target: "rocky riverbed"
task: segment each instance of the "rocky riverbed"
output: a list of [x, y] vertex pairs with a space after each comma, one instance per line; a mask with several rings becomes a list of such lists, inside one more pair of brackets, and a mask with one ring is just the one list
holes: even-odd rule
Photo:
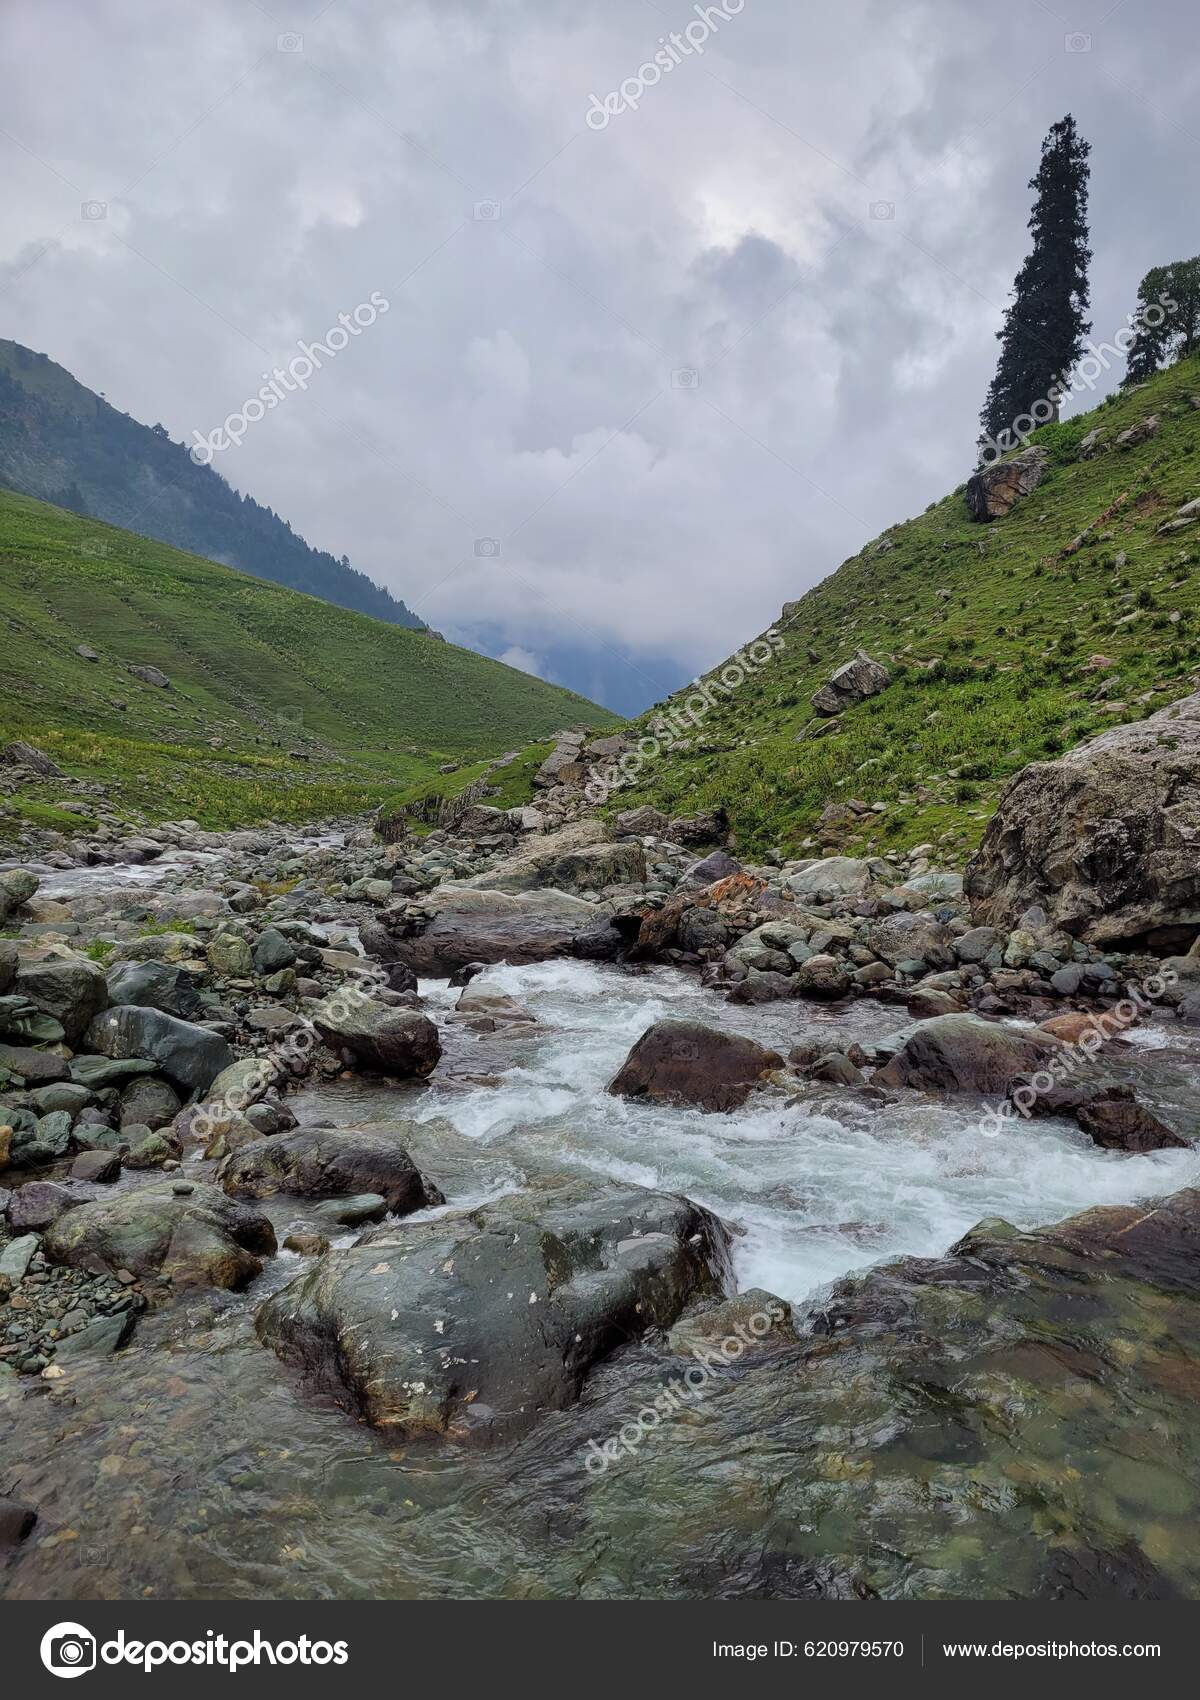
[[5, 1589], [14, 1597], [1193, 1597], [1200, 1589], [1200, 1465], [1191, 1410], [1200, 1376], [1199, 964], [1177, 929], [1143, 926], [1123, 951], [1083, 941], [1037, 904], [982, 922], [928, 846], [895, 858], [740, 861], [719, 814], [672, 822], [646, 808], [607, 821], [477, 805], [447, 829], [382, 845], [362, 821], [214, 836], [181, 821], [124, 843], [47, 842], [0, 868], [0, 1521]]

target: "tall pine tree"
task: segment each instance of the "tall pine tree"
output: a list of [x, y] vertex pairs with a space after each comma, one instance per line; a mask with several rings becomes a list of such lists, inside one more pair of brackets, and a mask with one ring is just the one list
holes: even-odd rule
[[1015, 446], [1014, 422], [1020, 422], [1018, 433], [1034, 428], [1024, 423], [1031, 415], [1037, 425], [1057, 418], [1062, 393], [1092, 325], [1084, 316], [1089, 303], [1088, 265], [1090, 261], [1087, 218], [1090, 144], [1082, 140], [1070, 114], [1052, 127], [1043, 144], [1039, 169], [1028, 185], [1037, 193], [1028, 227], [1033, 235], [1033, 246], [1014, 282], [1012, 304], [1006, 309], [1004, 328], [996, 334], [1003, 347], [981, 416], [983, 431], [979, 445]]

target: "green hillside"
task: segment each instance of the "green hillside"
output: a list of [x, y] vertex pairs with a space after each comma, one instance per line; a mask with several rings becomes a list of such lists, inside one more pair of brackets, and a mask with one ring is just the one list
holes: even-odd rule
[[[725, 804], [745, 851], [796, 850], [810, 840], [884, 850], [932, 840], [958, 852], [975, 844], [1007, 778], [1031, 760], [1054, 756], [1112, 721], [1136, 719], [1193, 688], [1200, 669], [1200, 520], [1163, 533], [1181, 505], [1200, 495], [1200, 358], [1191, 358], [1084, 414], [1034, 434], [1050, 455], [1044, 481], [1004, 518], [983, 525], [969, 520], [962, 489], [878, 538], [790, 608], [777, 623], [786, 650], [714, 707], [680, 745], [647, 762], [635, 787], [618, 792], [613, 808], [647, 801], [672, 811]], [[816, 739], [810, 696], [859, 646], [887, 664], [894, 680], [880, 695], [844, 712], [837, 728]], [[883, 808], [817, 834], [823, 809], [852, 801]], [[1161, 419], [1157, 435], [1133, 448], [1114, 446], [1118, 434], [1153, 415]], [[1083, 459], [1079, 444], [1097, 426], [1103, 434], [1099, 453]], [[630, 731], [645, 736], [655, 720], [653, 710]], [[1088, 665], [1093, 656], [1108, 657], [1116, 666]]]
[[[383, 623], [35, 500], [0, 490], [0, 745], [19, 738], [45, 750], [66, 773], [102, 783], [111, 804], [156, 819], [188, 815], [214, 828], [272, 816], [297, 820], [367, 806], [437, 772], [444, 763], [498, 754], [567, 725], [610, 725], [616, 717], [586, 699], [419, 631]], [[9, 810], [43, 821], [62, 789], [50, 781], [7, 800]], [[170, 679], [169, 690], [133, 677], [129, 666], [153, 666]]]

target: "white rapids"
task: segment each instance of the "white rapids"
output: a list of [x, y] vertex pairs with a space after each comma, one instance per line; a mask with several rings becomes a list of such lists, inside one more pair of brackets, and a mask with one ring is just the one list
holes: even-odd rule
[[[737, 1008], [670, 968], [638, 972], [571, 960], [529, 966], [491, 968], [471, 983], [471, 991], [506, 992], [534, 1011], [546, 1031], [535, 1040], [510, 1041], [514, 1061], [496, 1064], [496, 1044], [488, 1047], [488, 1068], [501, 1072], [500, 1084], [439, 1088], [436, 1075], [416, 1120], [448, 1119], [461, 1135], [503, 1152], [531, 1172], [566, 1171], [687, 1193], [734, 1228], [737, 1285], [766, 1287], [795, 1303], [856, 1268], [903, 1255], [938, 1256], [979, 1219], [999, 1215], [1022, 1229], [1054, 1221], [1092, 1205], [1128, 1202], [1200, 1182], [1200, 1150], [1174, 1150], [1138, 1156], [1100, 1151], [1072, 1123], [1033, 1119], [994, 1139], [978, 1131], [982, 1102], [927, 1099], [880, 1106], [838, 1088], [819, 1089], [820, 1104], [789, 1107], [779, 1093], [727, 1115], [625, 1102], [604, 1090], [634, 1042], [656, 1019], [685, 1017], [740, 1032], [782, 1050], [818, 1029], [865, 1038], [882, 1036], [906, 1023], [903, 1010], [865, 1003], [831, 1014], [799, 1003]], [[461, 994], [441, 980], [421, 984], [431, 1015], [442, 1019]]]

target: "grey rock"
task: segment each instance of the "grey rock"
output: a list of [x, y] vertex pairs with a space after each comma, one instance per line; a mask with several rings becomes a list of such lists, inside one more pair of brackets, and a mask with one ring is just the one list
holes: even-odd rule
[[152, 1058], [160, 1070], [179, 1090], [189, 1095], [205, 1093], [217, 1076], [235, 1060], [229, 1044], [210, 1030], [155, 1010], [129, 1006], [116, 1006], [94, 1019], [86, 1034], [88, 1048], [114, 1060]]

